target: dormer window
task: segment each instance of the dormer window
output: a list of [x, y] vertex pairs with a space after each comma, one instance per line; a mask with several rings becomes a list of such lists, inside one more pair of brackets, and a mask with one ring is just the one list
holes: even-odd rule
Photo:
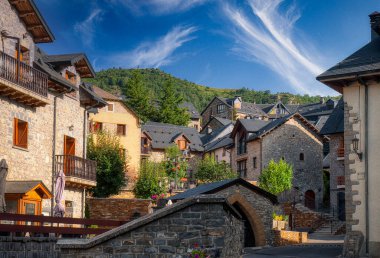
[[76, 83], [76, 75], [73, 73], [67, 70], [66, 69], [65, 75], [65, 79], [69, 81], [73, 84], [75, 85]]
[[187, 144], [186, 140], [178, 140], [178, 146], [180, 150], [184, 150], [187, 149]]
[[218, 115], [219, 113], [223, 113], [225, 111], [225, 107], [227, 107], [223, 104], [219, 104], [218, 106], [217, 104], [217, 111]]

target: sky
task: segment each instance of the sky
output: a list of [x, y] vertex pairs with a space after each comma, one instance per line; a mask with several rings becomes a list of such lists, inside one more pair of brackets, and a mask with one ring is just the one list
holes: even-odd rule
[[80, 52], [86, 53], [96, 71], [114, 67], [129, 68], [158, 68], [179, 78], [188, 80], [205, 86], [223, 88], [247, 88], [257, 90], [269, 90], [273, 92], [289, 92], [298, 94], [321, 95], [338, 95], [335, 91], [316, 81], [315, 77], [343, 59], [370, 41], [370, 28], [368, 15], [374, 11], [380, 11], [380, 1], [374, 0], [137, 0], [34, 0], [56, 38], [54, 42], [40, 45], [48, 54], [58, 54]]

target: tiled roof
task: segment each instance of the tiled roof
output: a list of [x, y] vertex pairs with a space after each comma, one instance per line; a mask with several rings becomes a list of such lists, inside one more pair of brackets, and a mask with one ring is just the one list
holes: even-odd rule
[[44, 57], [44, 61], [53, 65], [67, 64], [72, 65], [76, 64], [77, 63], [82, 60], [84, 61], [87, 66], [89, 71], [92, 75], [94, 78], [95, 76], [95, 72], [85, 53], [72, 53], [70, 54], [50, 55], [45, 55]]
[[274, 204], [278, 203], [276, 196], [240, 178], [235, 179], [229, 179], [211, 183], [205, 184], [200, 185], [196, 187], [181, 193], [168, 198], [170, 200], [176, 201], [189, 198], [195, 196], [206, 194], [212, 194], [216, 193], [221, 190], [233, 185], [237, 184], [242, 185], [255, 192], [263, 196], [268, 199]]
[[233, 140], [234, 139], [230, 138], [230, 134], [224, 136], [223, 137], [216, 140], [208, 145], [205, 146], [205, 152], [209, 152], [223, 147], [227, 147], [233, 144]]
[[42, 185], [44, 194], [43, 198], [46, 198], [52, 195], [49, 190], [43, 183], [42, 181], [38, 180], [33, 180], [29, 181], [6, 181], [5, 188], [5, 193], [12, 194], [24, 194], [30, 191], [34, 188], [39, 185]]
[[324, 125], [321, 130], [321, 134], [325, 135], [337, 133], [343, 133], [344, 131], [344, 103], [342, 98], [341, 98], [329, 118]]
[[162, 123], [152, 122], [148, 122], [142, 126], [142, 132], [147, 133], [152, 140], [152, 148], [157, 149], [164, 149], [172, 145], [178, 136], [183, 135], [190, 141], [189, 146], [191, 151], [200, 152], [204, 150], [200, 135], [195, 128]]
[[214, 117], [211, 119], [214, 119], [221, 123], [221, 124], [225, 126], [230, 124], [234, 122], [233, 121], [229, 119], [218, 117]]
[[240, 112], [245, 113], [245, 114], [253, 116], [266, 116], [266, 114], [257, 104], [246, 102], [242, 102], [241, 107], [242, 108], [236, 111]]
[[86, 92], [87, 94], [91, 96], [91, 98], [98, 102], [99, 103], [95, 106], [93, 106], [93, 108], [97, 108], [106, 106], [107, 104], [107, 102], [102, 98], [96, 94], [94, 90], [94, 86], [90, 83], [84, 82], [80, 85], [80, 88]]
[[246, 130], [248, 132], [257, 132], [264, 127], [271, 123], [271, 121], [267, 121], [255, 119], [241, 119], [239, 121]]
[[200, 118], [200, 114], [199, 113], [196, 109], [192, 103], [188, 102], [184, 102], [179, 106], [182, 108], [186, 108], [188, 111], [190, 115], [190, 118], [193, 119], [198, 119]]
[[96, 86], [93, 86], [93, 89], [96, 94], [102, 98], [106, 100], [117, 101], [121, 101], [121, 98], [114, 95]]

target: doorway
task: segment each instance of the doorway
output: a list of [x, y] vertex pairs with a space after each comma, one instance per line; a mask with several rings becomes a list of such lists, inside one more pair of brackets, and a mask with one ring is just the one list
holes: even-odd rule
[[342, 221], [345, 221], [345, 193], [343, 192], [338, 192], [337, 195], [337, 199], [338, 215], [338, 219]]
[[309, 190], [305, 192], [305, 207], [306, 207], [313, 210], [315, 209], [315, 195], [314, 191], [310, 190]]
[[255, 245], [255, 236], [251, 225], [246, 215], [238, 203], [237, 202], [233, 204], [233, 206], [240, 214], [244, 223], [244, 247], [254, 247]]
[[75, 138], [70, 137], [65, 135], [64, 138], [64, 171], [65, 175], [69, 175], [73, 173], [74, 173], [75, 165], [75, 158], [74, 160], [75, 152]]

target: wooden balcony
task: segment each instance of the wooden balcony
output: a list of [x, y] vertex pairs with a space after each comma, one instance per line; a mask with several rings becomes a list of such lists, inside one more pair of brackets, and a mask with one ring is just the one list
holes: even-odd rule
[[55, 172], [58, 173], [61, 169], [65, 173], [66, 177], [66, 184], [74, 187], [83, 188], [90, 188], [96, 186], [96, 167], [97, 165], [95, 161], [84, 159], [83, 158], [69, 155], [56, 155], [56, 161], [55, 168], [56, 166]]
[[21, 103], [33, 107], [44, 106], [49, 103], [48, 98], [48, 75], [4, 53], [0, 51], [0, 95], [4, 96]]

